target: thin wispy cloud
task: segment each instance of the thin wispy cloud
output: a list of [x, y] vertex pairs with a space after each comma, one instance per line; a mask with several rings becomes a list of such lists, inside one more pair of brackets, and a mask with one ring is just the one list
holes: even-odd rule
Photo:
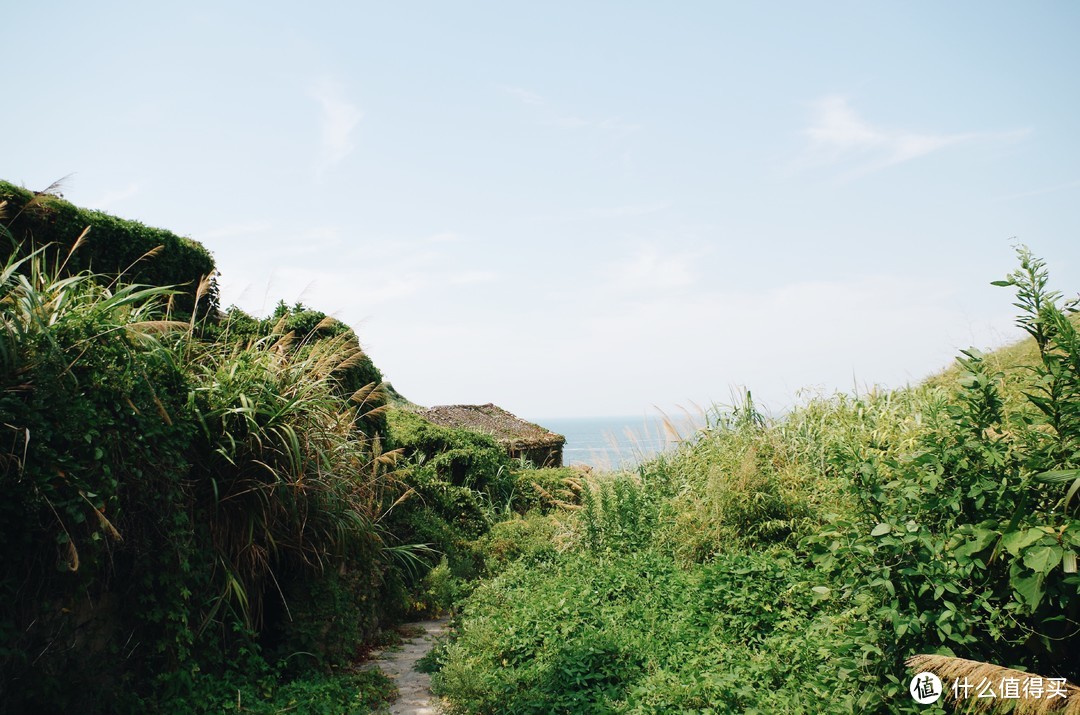
[[627, 205], [614, 207], [590, 209], [584, 212], [586, 218], [614, 218], [637, 217], [665, 211], [673, 206], [673, 201], [661, 201], [651, 203]]
[[104, 210], [133, 197], [139, 193], [140, 187], [138, 184], [132, 183], [125, 188], [108, 192], [95, 200], [87, 202], [87, 205], [91, 206], [100, 210]]
[[619, 118], [593, 119], [585, 118], [575, 115], [560, 115], [550, 119], [546, 123], [557, 127], [574, 130], [594, 130], [615, 136], [617, 138], [625, 138], [641, 130], [643, 125], [624, 121]]
[[503, 87], [502, 91], [528, 107], [538, 108], [536, 111], [542, 115], [541, 123], [569, 130], [595, 130], [621, 139], [638, 131], [643, 127], [639, 124], [625, 121], [619, 117], [593, 118], [559, 108], [539, 94], [520, 87]]
[[1006, 201], [1042, 195], [1072, 189], [1076, 189], [1080, 188], [1080, 180], [1069, 182], [1052, 186], [996, 197], [996, 201]]
[[697, 274], [693, 267], [698, 257], [685, 253], [674, 253], [659, 251], [648, 246], [627, 258], [611, 264], [605, 271], [607, 278], [604, 291], [624, 291], [651, 293], [657, 289], [670, 289], [686, 287], [696, 282]]
[[452, 285], [470, 285], [494, 282], [497, 278], [496, 274], [490, 271], [480, 270], [471, 270], [449, 276], [449, 283]]
[[534, 106], [541, 106], [546, 104], [546, 100], [541, 96], [528, 90], [518, 87], [503, 87], [503, 91], [516, 99], [523, 104]]
[[813, 165], [838, 164], [848, 165], [852, 175], [862, 174], [918, 159], [951, 147], [978, 140], [1001, 140], [1016, 139], [1026, 135], [1028, 130], [997, 132], [984, 131], [952, 133], [931, 133], [891, 128], [871, 123], [862, 117], [850, 104], [846, 98], [838, 95], [828, 95], [812, 103], [812, 121], [803, 132], [809, 143], [801, 158], [796, 161], [796, 169]]
[[603, 206], [559, 214], [535, 215], [524, 219], [530, 222], [543, 223], [573, 223], [598, 220], [633, 218], [659, 213], [669, 210], [676, 204], [672, 201], [655, 201], [614, 206]]
[[353, 134], [364, 114], [358, 107], [345, 98], [343, 88], [337, 82], [324, 78], [316, 82], [309, 93], [317, 101], [321, 109], [321, 153], [319, 165], [320, 173], [339, 163], [355, 149]]
[[267, 221], [253, 221], [244, 223], [231, 224], [214, 228], [200, 233], [197, 237], [201, 240], [211, 240], [229, 237], [234, 237], [262, 233], [272, 229], [272, 224]]
[[456, 232], [450, 231], [445, 231], [430, 235], [426, 239], [427, 241], [437, 243], [450, 243], [460, 241], [460, 236]]

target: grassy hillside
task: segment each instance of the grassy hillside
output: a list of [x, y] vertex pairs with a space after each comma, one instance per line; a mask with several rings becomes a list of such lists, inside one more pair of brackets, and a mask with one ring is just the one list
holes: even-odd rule
[[454, 636], [434, 659], [437, 687], [460, 713], [594, 712], [668, 713], [673, 712], [944, 712], [942, 703], [921, 707], [909, 696], [906, 659], [921, 652], [954, 655], [1076, 681], [1080, 676], [1080, 577], [1075, 573], [1080, 531], [1073, 494], [1080, 482], [1080, 343], [1067, 305], [1046, 287], [1046, 268], [1023, 250], [1020, 268], [1001, 284], [1015, 292], [1029, 341], [986, 356], [965, 352], [956, 367], [916, 388], [811, 400], [780, 421], [764, 419], [749, 400], [721, 414], [691, 443], [641, 466], [637, 472], [597, 478], [582, 486], [581, 508], [517, 522], [518, 556], [465, 600]]

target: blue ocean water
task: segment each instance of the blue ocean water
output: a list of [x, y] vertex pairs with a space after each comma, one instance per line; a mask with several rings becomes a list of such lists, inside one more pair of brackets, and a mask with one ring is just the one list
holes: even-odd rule
[[[588, 465], [598, 469], [612, 469], [630, 467], [678, 443], [678, 436], [671, 434], [665, 429], [663, 417], [652, 417], [619, 417], [553, 418], [529, 420], [547, 429], [567, 437], [563, 452], [563, 462], [565, 466]], [[683, 436], [691, 435], [700, 424], [693, 425], [685, 416], [671, 420], [676, 431]]]

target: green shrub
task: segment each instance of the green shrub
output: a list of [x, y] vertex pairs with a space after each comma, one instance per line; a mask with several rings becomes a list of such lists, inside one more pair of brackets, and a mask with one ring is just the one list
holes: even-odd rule
[[361, 347], [356, 334], [345, 324], [320, 312], [298, 303], [291, 307], [281, 301], [269, 317], [262, 319], [255, 318], [235, 307], [230, 307], [219, 322], [201, 326], [201, 337], [205, 340], [244, 346], [269, 339], [273, 336], [291, 336], [288, 340], [282, 341], [279, 346], [291, 352], [294, 360], [301, 361], [318, 345], [330, 342], [347, 346], [350, 353], [348, 362], [337, 366], [331, 378], [332, 391], [341, 398], [354, 400], [357, 404], [357, 426], [369, 437], [378, 436], [385, 441], [387, 430], [385, 408], [387, 397], [381, 373]]
[[453, 713], [568, 712], [802, 712], [810, 709], [821, 712], [871, 711], [879, 696], [865, 691], [859, 672], [835, 667], [845, 636], [844, 616], [802, 582], [805, 573], [781, 553], [733, 554], [684, 570], [657, 549], [599, 556], [571, 553], [547, 563], [515, 563], [497, 577], [481, 584], [463, 606], [460, 628], [445, 647], [434, 680], [437, 691], [450, 699]]
[[500, 502], [507, 498], [511, 489], [510, 461], [505, 449], [490, 436], [469, 430], [448, 428], [428, 422], [414, 412], [402, 409], [392, 409], [387, 413], [390, 436], [390, 447], [403, 450], [404, 454], [433, 469], [440, 480], [449, 484], [489, 493], [495, 501]]
[[[0, 505], [0, 593], [6, 598], [0, 615], [2, 699], [16, 710], [30, 703], [60, 711], [92, 705], [179, 702], [205, 677], [265, 668], [258, 642], [260, 635], [285, 654], [307, 647], [322, 664], [346, 659], [385, 611], [378, 602], [383, 576], [403, 550], [384, 548], [384, 532], [376, 521], [400, 492], [391, 470], [394, 458], [356, 428], [356, 409], [336, 391], [335, 372], [355, 362], [358, 349], [351, 334], [322, 340], [301, 353], [280, 350], [282, 335], [249, 345], [198, 342], [185, 324], [162, 321], [167, 289], [111, 285], [88, 273], [59, 278], [39, 252], [21, 262], [13, 257], [0, 273], [0, 427], [9, 445], [0, 462], [4, 499]], [[268, 593], [277, 611], [263, 609]], [[303, 602], [304, 587], [318, 603]]]
[[319, 341], [300, 354], [282, 348], [289, 336], [273, 335], [242, 348], [228, 343], [199, 346], [190, 358], [193, 370], [191, 402], [200, 431], [195, 448], [192, 488], [196, 511], [202, 514], [212, 548], [216, 582], [211, 611], [230, 610], [250, 625], [259, 624], [264, 595], [277, 590], [277, 569], [317, 575], [340, 566], [348, 553], [379, 554], [384, 532], [374, 523], [399, 492], [391, 470], [395, 455], [381, 454], [377, 441], [367, 439], [355, 426], [355, 408], [334, 393], [333, 375], [357, 356], [358, 349], [348, 333], [335, 338]]
[[134, 703], [127, 712], [138, 713], [155, 707], [172, 715], [216, 715], [222, 713], [252, 713], [256, 715], [278, 715], [285, 712], [310, 713], [314, 715], [365, 715], [376, 712], [384, 712], [385, 705], [396, 696], [397, 690], [392, 680], [378, 670], [331, 674], [313, 673], [294, 679], [279, 679], [271, 669], [256, 672], [247, 672], [233, 677], [199, 676], [190, 691], [173, 699], [159, 703]]
[[532, 510], [538, 510], [544, 514], [561, 506], [576, 505], [580, 502], [581, 484], [585, 477], [585, 473], [578, 469], [566, 467], [556, 468], [524, 469], [515, 471], [513, 493], [509, 504], [516, 513], [523, 514]]
[[[0, 202], [6, 202], [7, 228], [14, 248], [19, 247], [21, 257], [36, 249], [49, 246], [44, 256], [52, 266], [64, 265], [68, 276], [91, 270], [105, 282], [110, 282], [122, 273], [124, 283], [177, 287], [174, 305], [177, 312], [189, 315], [196, 304], [196, 293], [204, 279], [209, 279], [205, 293], [199, 300], [201, 314], [215, 316], [218, 304], [217, 287], [214, 280], [215, 266], [212, 256], [201, 244], [165, 230], [149, 227], [135, 221], [124, 220], [99, 211], [81, 209], [58, 197], [47, 193], [34, 193], [0, 180]], [[89, 227], [80, 248], [72, 253], [73, 248]]]
[[582, 508], [579, 513], [585, 546], [593, 552], [610, 551], [633, 551], [643, 548], [653, 540], [660, 521], [661, 495], [648, 488], [646, 484], [627, 475], [619, 475], [608, 481], [597, 481], [584, 486], [581, 496]]
[[401, 463], [401, 480], [409, 489], [407, 499], [392, 510], [384, 525], [401, 543], [425, 545], [430, 550], [423, 573], [412, 574], [404, 586], [412, 592], [412, 605], [407, 610], [413, 613], [430, 613], [445, 606], [431, 602], [430, 585], [423, 584], [424, 574], [445, 556], [450, 577], [457, 583], [472, 579], [480, 575], [484, 563], [476, 542], [498, 519], [496, 504], [508, 502], [513, 490], [513, 478], [505, 450], [489, 436], [470, 431], [437, 426], [404, 409], [391, 408], [388, 413], [388, 443], [405, 456]]
[[1076, 448], [1080, 425], [1075, 405], [1080, 385], [1080, 345], [1057, 295], [1047, 290], [1045, 266], [1021, 248], [1021, 268], [1000, 284], [1016, 287], [1022, 313], [1018, 322], [1035, 339], [1039, 361], [1023, 370], [1026, 378], [1010, 384], [1027, 398], [1027, 404], [1007, 399], [1005, 375], [990, 369], [979, 351], [964, 351], [955, 395], [923, 389], [922, 430], [912, 441], [900, 444], [882, 440], [836, 455], [857, 510], [836, 519], [825, 531], [806, 540], [816, 563], [830, 571], [841, 592], [869, 622], [880, 624], [884, 632], [882, 665], [886, 672], [899, 673], [898, 663], [915, 651], [941, 652], [1075, 678], [1080, 673], [1069, 642], [1077, 615], [1080, 578], [1062, 566], [1067, 554], [1080, 551], [1080, 522], [1057, 490], [1060, 482], [1080, 484]]
[[[12, 258], [0, 275], [0, 426], [8, 448], [0, 464], [4, 500], [0, 500], [0, 589], [4, 604], [0, 619], [3, 645], [0, 686], [17, 703], [24, 699], [65, 710], [75, 694], [107, 694], [131, 675], [149, 680], [155, 667], [182, 657], [191, 643], [183, 622], [191, 593], [205, 576], [188, 551], [190, 522], [187, 510], [174, 508], [183, 498], [193, 426], [183, 420], [186, 381], [172, 354], [154, 336], [175, 327], [158, 319], [168, 293], [163, 289], [106, 286], [85, 274], [58, 279], [38, 253], [20, 262]], [[187, 569], [182, 583], [176, 569]], [[169, 562], [168, 576], [159, 569]]]
[[451, 611], [454, 607], [471, 589], [467, 582], [452, 573], [447, 557], [443, 555], [438, 564], [431, 568], [423, 578], [417, 595], [413, 605], [413, 612], [418, 615], [426, 617], [435, 617]]
[[561, 541], [566, 542], [569, 529], [553, 515], [547, 516], [534, 511], [522, 517], [516, 517], [494, 524], [491, 529], [479, 542], [479, 547], [484, 559], [485, 573], [491, 575], [498, 573], [515, 561], [523, 560], [527, 563], [539, 563], [553, 561], [558, 555]]
[[374, 638], [385, 621], [388, 611], [382, 597], [387, 568], [384, 557], [378, 551], [380, 544], [373, 542], [365, 549], [356, 549], [347, 554], [338, 566], [313, 575], [302, 569], [291, 569], [281, 577], [281, 594], [268, 594], [262, 639], [269, 661], [286, 660], [289, 673], [305, 673], [311, 670], [345, 665], [355, 661], [362, 655], [364, 645]]

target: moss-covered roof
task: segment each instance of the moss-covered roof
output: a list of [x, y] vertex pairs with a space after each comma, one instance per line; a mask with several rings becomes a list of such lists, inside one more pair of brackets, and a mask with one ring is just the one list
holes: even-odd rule
[[462, 428], [485, 433], [493, 437], [501, 443], [521, 447], [561, 447], [565, 442], [565, 438], [535, 424], [523, 420], [503, 409], [491, 404], [483, 405], [455, 405], [439, 406], [418, 410], [418, 414], [428, 421], [438, 425], [454, 428]]

